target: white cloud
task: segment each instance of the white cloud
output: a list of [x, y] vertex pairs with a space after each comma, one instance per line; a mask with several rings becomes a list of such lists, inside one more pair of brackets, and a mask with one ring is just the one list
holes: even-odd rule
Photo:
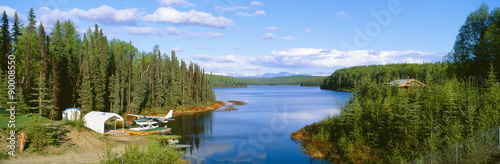
[[304, 30], [306, 33], [311, 33], [312, 32], [311, 29], [307, 28]]
[[270, 27], [265, 27], [265, 30], [271, 31], [275, 31], [279, 29], [275, 26], [268, 26]]
[[104, 5], [99, 7], [87, 10], [78, 9], [76, 8], [64, 11], [57, 9], [52, 10], [47, 7], [40, 7], [39, 12], [43, 13], [39, 20], [45, 24], [54, 24], [58, 20], [64, 21], [65, 20], [71, 20], [75, 22], [79, 22], [81, 18], [82, 19], [90, 21], [94, 21], [106, 25], [121, 25], [126, 24], [130, 25], [135, 24], [135, 19], [139, 18], [140, 14], [136, 8], [129, 9], [129, 8], [118, 10], [110, 6]]
[[255, 11], [255, 12], [251, 14], [244, 12], [237, 12], [236, 15], [241, 16], [251, 17], [255, 16], [266, 15], [265, 11], [259, 10]]
[[178, 24], [187, 25], [196, 25], [201, 26], [214, 27], [223, 28], [231, 26], [234, 22], [232, 19], [226, 18], [222, 16], [216, 17], [209, 13], [201, 12], [194, 10], [189, 10], [188, 12], [184, 12], [178, 11], [171, 7], [159, 7], [153, 14], [149, 14], [143, 17], [143, 21], [154, 22], [158, 22]]
[[330, 49], [302, 48], [296, 48], [292, 49], [276, 50], [270, 52], [269, 55], [263, 57], [249, 56], [240, 56], [234, 55], [222, 56], [196, 55], [191, 58], [197, 60], [201, 67], [205, 68], [206, 72], [211, 72], [228, 75], [249, 76], [254, 76], [269, 72], [295, 72], [299, 73], [322, 72], [326, 70], [329, 72], [337, 69], [354, 66], [363, 65], [401, 63], [410, 63], [435, 62], [440, 61], [445, 54], [416, 51], [387, 51], [365, 50], [341, 51]]
[[207, 32], [203, 34], [205, 36], [215, 38], [226, 38], [226, 36], [225, 35], [220, 33]]
[[233, 11], [242, 10], [249, 9], [249, 7], [243, 6], [235, 6], [227, 7], [227, 8], [219, 6], [215, 6], [215, 8], [216, 10], [225, 12], [228, 11]]
[[198, 48], [202, 49], [206, 49], [204, 50], [209, 49], [212, 47], [208, 45], [198, 45]]
[[211, 72], [219, 74], [225, 74], [223, 75], [233, 74], [231, 75], [237, 74], [240, 76], [253, 76], [257, 75], [261, 72], [266, 71], [271, 71], [275, 72], [275, 69], [268, 69], [265, 67], [253, 64], [251, 64], [256, 62], [256, 57], [250, 56], [237, 56], [233, 55], [221, 56], [211, 56], [204, 54], [200, 55], [196, 55], [192, 56], [193, 60], [200, 64], [201, 67], [205, 68], [205, 72]]
[[256, 1], [252, 1], [251, 4], [253, 6], [260, 6], [264, 4], [261, 2]]
[[179, 6], [190, 7], [194, 7], [195, 5], [185, 0], [161, 0], [159, 1], [161, 5], [168, 6]]
[[433, 62], [439, 61], [444, 54], [431, 53], [416, 51], [387, 51], [365, 50], [342, 51], [327, 49], [301, 48], [294, 48], [296, 49], [275, 50], [270, 53], [270, 55], [264, 57], [260, 60], [260, 64], [276, 67], [323, 67], [327, 68], [342, 67], [348, 67], [360, 65], [387, 64], [394, 63], [412, 63]]
[[281, 40], [284, 41], [291, 41], [295, 40], [295, 38], [289, 35], [288, 36], [282, 37]]
[[335, 14], [335, 17], [338, 17], [344, 19], [349, 19], [353, 17], [349, 16], [352, 14], [348, 13], [347, 13], [343, 11], [338, 12], [340, 13]]
[[267, 33], [261, 38], [264, 39], [274, 39], [277, 37], [272, 33]]
[[184, 52], [184, 50], [179, 47], [173, 47], [172, 50], [176, 52]]
[[[0, 14], [3, 14], [4, 10], [5, 11], [10, 22], [13, 22], [14, 21], [14, 17], [16, 11], [18, 11], [8, 6], [1, 6], [0, 4]], [[18, 12], [18, 17], [19, 21], [23, 23], [27, 23], [28, 21], [27, 22], [27, 17], [24, 15]]]
[[207, 62], [224, 63], [235, 63], [236, 61], [235, 57], [233, 55], [221, 56], [217, 56], [215, 57], [204, 54], [200, 55], [195, 55], [192, 57], [194, 60], [198, 60]]
[[176, 35], [181, 36], [186, 39], [193, 39], [198, 38], [198, 35], [193, 34], [186, 30], [181, 29], [177, 29], [173, 27], [170, 27], [166, 28], [166, 30], [169, 35]]
[[153, 28], [145, 26], [143, 27], [133, 27], [129, 26], [127, 27], [123, 27], [122, 30], [128, 33], [135, 35], [153, 35], [162, 36], [161, 29]]
[[200, 37], [200, 36], [204, 36], [214, 38], [226, 38], [226, 36], [224, 34], [211, 32], [199, 33], [192, 33], [188, 31], [183, 29], [178, 29], [173, 27], [169, 27], [165, 29], [169, 35], [175, 35], [180, 36], [186, 39], [196, 39]]

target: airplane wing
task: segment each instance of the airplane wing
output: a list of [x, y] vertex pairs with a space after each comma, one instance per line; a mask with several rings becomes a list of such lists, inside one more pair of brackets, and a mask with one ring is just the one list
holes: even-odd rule
[[148, 118], [161, 119], [165, 119], [165, 117], [149, 116], [146, 117]]
[[128, 115], [137, 117], [141, 118], [139, 117], [147, 117], [142, 115], [129, 114]]

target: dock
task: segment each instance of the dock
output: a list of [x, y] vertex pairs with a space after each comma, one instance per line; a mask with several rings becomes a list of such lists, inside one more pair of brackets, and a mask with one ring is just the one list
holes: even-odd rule
[[[144, 135], [161, 134], [171, 134], [171, 128], [163, 127], [157, 127], [157, 128], [141, 130], [134, 130], [124, 129], [124, 132], [129, 134], [130, 135]], [[131, 128], [135, 128], [133, 127], [128, 127]]]

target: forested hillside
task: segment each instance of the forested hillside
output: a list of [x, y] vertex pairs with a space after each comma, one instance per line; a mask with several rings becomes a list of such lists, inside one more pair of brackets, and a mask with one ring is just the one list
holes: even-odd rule
[[426, 159], [421, 163], [433, 163], [428, 160], [440, 163], [451, 163], [455, 158], [447, 158], [455, 153], [455, 146], [450, 154], [432, 154], [442, 151], [455, 144], [462, 143], [467, 146], [459, 147], [460, 161], [466, 163], [475, 163], [485, 158], [489, 150], [498, 150], [498, 141], [488, 138], [497, 137], [498, 133], [467, 143], [468, 139], [500, 125], [500, 115], [499, 111], [500, 93], [499, 83], [495, 80], [495, 76], [492, 71], [487, 82], [489, 88], [477, 89], [478, 83], [474, 80], [460, 82], [456, 79], [447, 80], [444, 84], [435, 84], [403, 91], [396, 87], [389, 87], [383, 84], [379, 84], [369, 81], [361, 82], [355, 86], [353, 96], [340, 110], [340, 114], [331, 116], [301, 130], [308, 139], [303, 139], [302, 144], [311, 153], [320, 152], [324, 155], [322, 159], [332, 161], [336, 163], [398, 163]]
[[302, 83], [303, 82], [317, 78], [316, 76], [299, 75], [296, 75], [292, 76], [281, 77], [263, 78], [239, 78], [243, 81], [247, 82], [248, 85], [253, 86], [262, 86], [267, 85], [265, 86], [285, 85], [301, 85]]
[[317, 87], [320, 86], [323, 81], [327, 78], [329, 77], [327, 76], [319, 76], [317, 77], [303, 81], [302, 81], [300, 85], [303, 86], [313, 86]]
[[247, 87], [247, 83], [244, 81], [240, 79], [234, 78], [229, 76], [215, 75], [210, 75], [210, 79], [214, 88], [232, 88]]
[[[151, 52], [140, 52], [129, 42], [113, 39], [109, 41], [97, 24], [92, 31], [89, 27], [83, 36], [78, 34], [76, 28], [72, 22], [68, 21], [62, 22], [58, 21], [53, 27], [50, 34], [46, 33], [43, 22], [38, 26], [33, 8], [28, 14], [29, 23], [25, 25], [20, 24], [16, 13], [12, 29], [9, 29], [9, 21], [5, 11], [2, 17], [0, 54], [14, 54], [15, 58], [18, 108], [20, 112], [38, 112], [53, 119], [60, 119], [62, 110], [69, 107], [81, 107], [83, 111], [103, 111], [119, 113], [139, 113], [145, 109], [158, 110], [164, 110], [183, 105], [203, 103], [215, 100], [211, 82], [207, 78], [203, 69], [196, 64], [179, 60], [173, 51], [168, 55], [160, 52], [160, 47], [151, 45], [153, 48]], [[7, 57], [0, 58], [1, 84], [6, 86]], [[7, 100], [1, 99], [0, 106], [4, 106]], [[4, 98], [7, 92], [2, 89], [0, 93]]]
[[[500, 7], [490, 11], [487, 5], [483, 4], [480, 8], [469, 15], [459, 32], [452, 51], [444, 63], [427, 64], [393, 64], [382, 66], [361, 66], [343, 69], [337, 71], [324, 81], [321, 87], [327, 89], [353, 89], [353, 95], [340, 110], [340, 114], [335, 114], [295, 132], [292, 136], [301, 143], [308, 153], [314, 157], [338, 163], [484, 163], [487, 159], [498, 155], [498, 127], [500, 123], [500, 85], [498, 79], [500, 36]], [[419, 79], [428, 85], [403, 89], [386, 85], [387, 81], [407, 77]]]
[[414, 78], [425, 83], [436, 83], [443, 84], [447, 80], [449, 76], [447, 72], [449, 65], [448, 63], [426, 63], [424, 64], [396, 64], [380, 65], [358, 66], [336, 70], [333, 74], [325, 79], [321, 84], [321, 88], [333, 90], [342, 89], [353, 89], [356, 82], [359, 83], [362, 81], [371, 81], [380, 84], [385, 84], [393, 80], [398, 79]]

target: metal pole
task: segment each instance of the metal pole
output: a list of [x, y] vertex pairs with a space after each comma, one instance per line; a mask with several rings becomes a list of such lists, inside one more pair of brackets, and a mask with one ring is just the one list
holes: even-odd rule
[[456, 163], [458, 163], [458, 144], [456, 144]]

